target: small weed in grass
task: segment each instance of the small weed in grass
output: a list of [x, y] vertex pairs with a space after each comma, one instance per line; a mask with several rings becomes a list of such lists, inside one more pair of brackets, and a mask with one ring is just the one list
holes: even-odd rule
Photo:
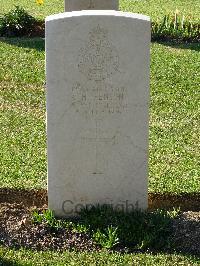
[[106, 248], [112, 248], [118, 244], [119, 244], [118, 231], [117, 233], [118, 227], [108, 226], [104, 233], [99, 230], [101, 229], [97, 229], [97, 230], [93, 235], [94, 240], [98, 243], [103, 247]]
[[44, 219], [48, 226], [53, 227], [55, 224], [55, 218], [53, 212], [54, 211], [48, 210], [47, 210], [43, 212]]
[[42, 223], [43, 221], [43, 215], [36, 210], [34, 210], [32, 215], [32, 219], [33, 223]]
[[35, 210], [33, 211], [32, 216], [32, 222], [36, 224], [44, 223], [47, 227], [54, 228], [61, 228], [67, 225], [64, 222], [64, 221], [56, 219], [54, 215], [53, 211], [49, 210], [44, 210], [41, 214], [39, 211]]
[[89, 229], [86, 225], [80, 223], [66, 222], [65, 225], [68, 229], [69, 228], [71, 227], [73, 232], [82, 233], [87, 233]]

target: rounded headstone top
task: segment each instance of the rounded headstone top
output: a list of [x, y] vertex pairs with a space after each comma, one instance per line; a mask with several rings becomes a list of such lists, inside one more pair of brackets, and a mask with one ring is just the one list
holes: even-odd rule
[[119, 0], [65, 0], [65, 11], [68, 12], [72, 11], [89, 10], [118, 10], [119, 4]]

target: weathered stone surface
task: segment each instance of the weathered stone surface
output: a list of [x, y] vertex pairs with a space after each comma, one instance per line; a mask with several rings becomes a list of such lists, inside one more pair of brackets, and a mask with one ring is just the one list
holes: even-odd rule
[[47, 17], [46, 22], [46, 63], [47, 85], [47, 123], [48, 145], [48, 186], [49, 208], [54, 210], [58, 216], [74, 215], [81, 207], [90, 204], [112, 204], [114, 208], [129, 210], [134, 206], [143, 209], [147, 208], [148, 144], [148, 130], [149, 114], [148, 110], [149, 98], [149, 61], [150, 39], [150, 22], [148, 17], [142, 15], [112, 11], [83, 11], [79, 12], [70, 12]]
[[71, 11], [90, 10], [118, 10], [119, 4], [119, 0], [65, 0], [65, 10], [66, 12]]

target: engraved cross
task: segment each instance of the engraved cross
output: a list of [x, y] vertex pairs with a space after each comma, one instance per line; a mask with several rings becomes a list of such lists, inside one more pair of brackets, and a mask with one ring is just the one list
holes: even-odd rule
[[[99, 148], [100, 143], [109, 143], [114, 142], [115, 144], [115, 136], [111, 137], [113, 138], [109, 138], [101, 137], [100, 135], [99, 128], [100, 130], [99, 121], [101, 120], [96, 120], [95, 135], [94, 137], [82, 137], [82, 139], [96, 143], [95, 144], [95, 168], [92, 173], [92, 174], [96, 175], [97, 174], [104, 174], [103, 171], [103, 170], [105, 167], [103, 164], [105, 164], [103, 154], [101, 154], [101, 152]], [[102, 162], [103, 160], [103, 163]]]

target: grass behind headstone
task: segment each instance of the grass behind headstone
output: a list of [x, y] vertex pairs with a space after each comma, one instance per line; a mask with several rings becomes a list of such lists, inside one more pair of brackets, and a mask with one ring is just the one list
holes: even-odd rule
[[[172, 46], [153, 43], [151, 50], [151, 98], [150, 121], [150, 146], [149, 175], [149, 192], [199, 192], [200, 185], [199, 149], [199, 111], [199, 89], [198, 85], [200, 81], [198, 64], [199, 56], [199, 44]], [[1, 170], [0, 177], [0, 187], [46, 188], [46, 142], [45, 119], [45, 97], [44, 48], [44, 41], [40, 39], [3, 39], [0, 43], [0, 52], [2, 60], [2, 68], [0, 74], [0, 98], [1, 114], [0, 119], [1, 129], [0, 137], [1, 155], [0, 166]]]
[[[162, 1], [158, 0], [120, 0], [120, 10], [128, 12], [141, 13], [145, 15], [149, 15], [153, 21], [163, 19], [164, 16], [168, 14], [173, 14], [177, 8], [180, 12], [180, 13], [186, 16], [190, 16], [193, 20], [198, 21], [199, 19], [200, 8], [199, 4], [199, 0], [190, 0], [186, 1], [178, 0], [173, 1], [173, 0]], [[28, 11], [32, 15], [40, 19], [52, 14], [64, 12], [64, 1], [56, 0], [45, 0], [43, 5], [37, 5], [35, 0], [31, 1], [21, 0], [17, 1], [9, 0], [1, 0], [0, 7], [0, 14], [3, 14], [13, 9], [16, 4], [22, 7]]]

